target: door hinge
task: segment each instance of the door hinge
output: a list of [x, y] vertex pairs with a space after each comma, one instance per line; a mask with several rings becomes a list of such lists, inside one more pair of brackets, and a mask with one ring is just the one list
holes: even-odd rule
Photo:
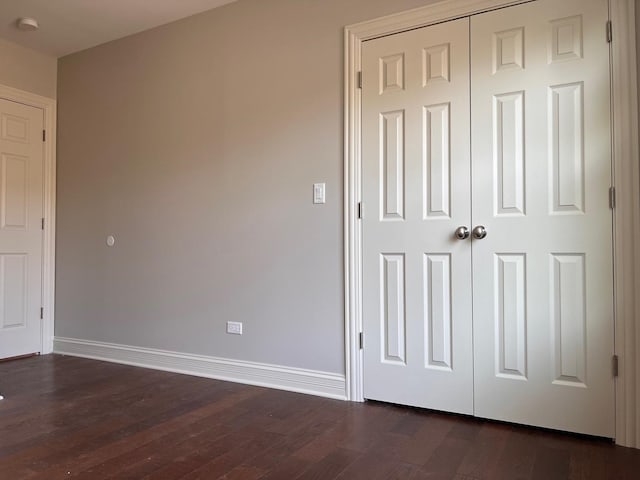
[[606, 24], [606, 38], [608, 43], [611, 43], [612, 41], [612, 24], [611, 20], [608, 20]]
[[361, 349], [362, 351], [364, 343], [363, 342], [363, 332], [360, 332], [359, 335], [359, 349]]
[[362, 203], [360, 202], [358, 202], [357, 209], [357, 217], [358, 219], [362, 219]]
[[609, 192], [609, 205], [611, 209], [614, 209], [616, 205], [616, 192], [615, 187], [610, 187]]
[[619, 373], [619, 357], [616, 355], [614, 355], [612, 359], [612, 363], [613, 375], [614, 377], [618, 377]]
[[40, 309], [40, 319], [43, 319], [44, 308], [42, 306]]
[[357, 88], [362, 89], [362, 71], [358, 71], [357, 74]]
[[42, 134], [42, 138], [43, 142], [46, 142], [46, 130], [43, 129]]
[[41, 229], [44, 230], [45, 228], [45, 218], [42, 218], [41, 221]]

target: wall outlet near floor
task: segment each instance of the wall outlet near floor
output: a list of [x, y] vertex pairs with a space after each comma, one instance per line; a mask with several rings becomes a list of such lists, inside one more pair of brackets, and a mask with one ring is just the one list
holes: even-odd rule
[[240, 322], [227, 322], [227, 333], [231, 334], [242, 335], [243, 331], [243, 324]]

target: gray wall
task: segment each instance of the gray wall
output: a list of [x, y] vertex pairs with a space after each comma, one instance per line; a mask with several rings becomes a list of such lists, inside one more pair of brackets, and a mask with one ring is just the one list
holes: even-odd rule
[[57, 64], [57, 59], [4, 40], [0, 38], [0, 84], [8, 86], [51, 98], [56, 98]]
[[[247, 360], [339, 373], [344, 371], [343, 195], [343, 26], [426, 4], [429, 0], [241, 0], [234, 4], [60, 59], [59, 66], [58, 213], [56, 335]], [[311, 203], [313, 182], [327, 183], [327, 205], [318, 206]], [[233, 337], [224, 333], [226, 321], [244, 321], [245, 335]], [[118, 241], [112, 249], [105, 246], [105, 236], [113, 233]]]

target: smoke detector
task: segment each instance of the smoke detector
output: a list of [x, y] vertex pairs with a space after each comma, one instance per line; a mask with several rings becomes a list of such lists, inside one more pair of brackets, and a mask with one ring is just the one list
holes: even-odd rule
[[29, 17], [24, 17], [17, 19], [16, 24], [19, 29], [25, 31], [33, 31], [37, 30], [39, 26], [37, 20]]

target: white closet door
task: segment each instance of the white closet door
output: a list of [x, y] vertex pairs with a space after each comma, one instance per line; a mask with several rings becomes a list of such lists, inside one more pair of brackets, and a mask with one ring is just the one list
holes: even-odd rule
[[453, 235], [456, 228], [470, 223], [469, 96], [468, 18], [365, 42], [362, 50], [363, 72], [362, 151], [363, 247], [364, 394], [365, 398], [456, 412], [472, 413], [471, 249], [469, 241], [456, 240]]
[[474, 388], [477, 416], [609, 437], [614, 437], [612, 257], [612, 216], [608, 196], [611, 179], [609, 49], [604, 31], [608, 13], [606, 0], [543, 0], [476, 16], [471, 19], [472, 148], [473, 224], [486, 226], [487, 237], [473, 242]]
[[0, 99], [0, 359], [41, 351], [41, 328], [40, 309], [41, 305], [42, 235], [41, 222], [43, 207], [43, 112], [39, 109]]

